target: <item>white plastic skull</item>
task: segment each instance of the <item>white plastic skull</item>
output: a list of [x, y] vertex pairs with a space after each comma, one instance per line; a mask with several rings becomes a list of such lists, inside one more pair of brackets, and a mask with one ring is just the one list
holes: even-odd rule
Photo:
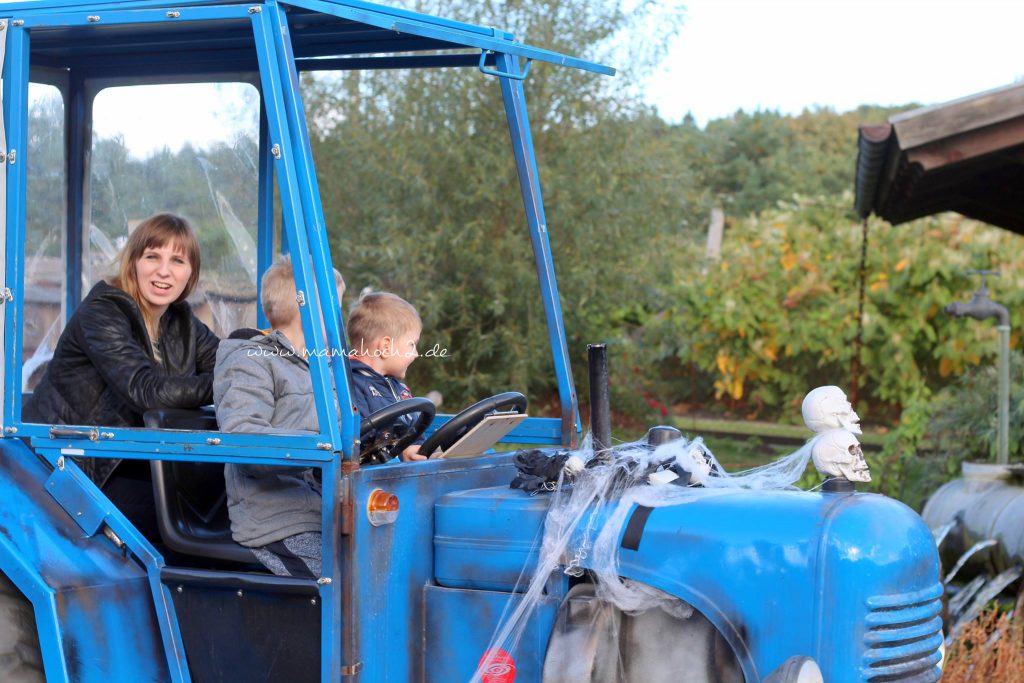
[[871, 482], [870, 471], [859, 442], [853, 434], [844, 429], [833, 429], [822, 433], [816, 438], [812, 447], [812, 459], [817, 470], [826, 477], [841, 477], [854, 482]]
[[821, 386], [813, 390], [806, 395], [802, 404], [802, 414], [804, 421], [808, 428], [815, 432], [821, 432], [831, 429], [841, 428], [856, 434], [860, 434], [859, 417], [853, 409], [845, 394], [838, 386]]

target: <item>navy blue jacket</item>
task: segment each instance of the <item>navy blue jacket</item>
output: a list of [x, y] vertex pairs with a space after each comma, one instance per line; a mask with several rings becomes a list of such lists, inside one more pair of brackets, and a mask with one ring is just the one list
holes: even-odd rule
[[[351, 357], [348, 362], [353, 393], [352, 400], [362, 419], [379, 410], [402, 400], [411, 399], [413, 395], [409, 387], [394, 377], [382, 375], [366, 364]], [[419, 414], [414, 413], [401, 418], [401, 422], [411, 426]], [[413, 444], [421, 444], [425, 439], [419, 438]]]

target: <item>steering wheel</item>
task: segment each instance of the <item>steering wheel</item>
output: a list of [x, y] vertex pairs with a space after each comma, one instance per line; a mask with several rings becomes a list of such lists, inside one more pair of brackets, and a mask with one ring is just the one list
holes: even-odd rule
[[429, 457], [436, 450], [447, 450], [459, 440], [463, 435], [480, 422], [490, 413], [501, 410], [514, 410], [519, 413], [525, 413], [527, 405], [527, 398], [519, 392], [504, 392], [480, 401], [464, 409], [435, 431], [420, 447], [420, 453]]
[[[371, 465], [384, 463], [400, 453], [425, 431], [435, 415], [436, 407], [430, 399], [419, 397], [399, 401], [376, 411], [362, 420], [360, 426], [360, 463]], [[400, 417], [419, 412], [415, 422], [410, 427], [399, 421]], [[367, 442], [367, 437], [373, 433], [372, 441]]]

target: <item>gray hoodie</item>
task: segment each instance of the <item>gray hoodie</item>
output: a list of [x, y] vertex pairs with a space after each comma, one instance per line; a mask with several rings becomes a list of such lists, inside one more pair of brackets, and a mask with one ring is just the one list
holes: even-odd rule
[[[268, 335], [245, 340], [230, 339], [222, 341], [218, 349], [214, 373], [213, 394], [220, 429], [225, 432], [291, 434], [315, 434], [319, 432], [308, 362], [297, 353], [283, 334], [274, 331]], [[226, 464], [225, 471], [229, 515], [233, 540], [248, 547], [260, 547], [300, 533], [321, 531], [321, 489], [313, 470], [253, 464]]]

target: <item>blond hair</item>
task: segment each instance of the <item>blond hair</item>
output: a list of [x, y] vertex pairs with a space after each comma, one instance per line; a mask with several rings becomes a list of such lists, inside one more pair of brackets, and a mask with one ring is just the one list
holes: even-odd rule
[[141, 295], [135, 266], [147, 249], [158, 249], [170, 244], [186, 258], [193, 270], [182, 292], [174, 303], [185, 300], [194, 290], [199, 280], [201, 263], [198, 239], [191, 223], [184, 217], [169, 213], [158, 213], [142, 221], [131, 233], [115, 262], [116, 274], [108, 279], [109, 284], [128, 293], [139, 307], [151, 338], [156, 339], [158, 317], [154, 315], [151, 304]]
[[[278, 327], [290, 324], [299, 312], [292, 260], [289, 255], [284, 255], [268, 268], [261, 279], [261, 303], [265, 316], [272, 327]], [[345, 284], [341, 274], [335, 267], [334, 274], [339, 299], [345, 294]]]
[[422, 327], [422, 321], [415, 307], [397, 295], [387, 292], [373, 292], [361, 296], [351, 309], [347, 327], [348, 334], [353, 347], [360, 350], [372, 347], [377, 341], [386, 336], [397, 337]]

